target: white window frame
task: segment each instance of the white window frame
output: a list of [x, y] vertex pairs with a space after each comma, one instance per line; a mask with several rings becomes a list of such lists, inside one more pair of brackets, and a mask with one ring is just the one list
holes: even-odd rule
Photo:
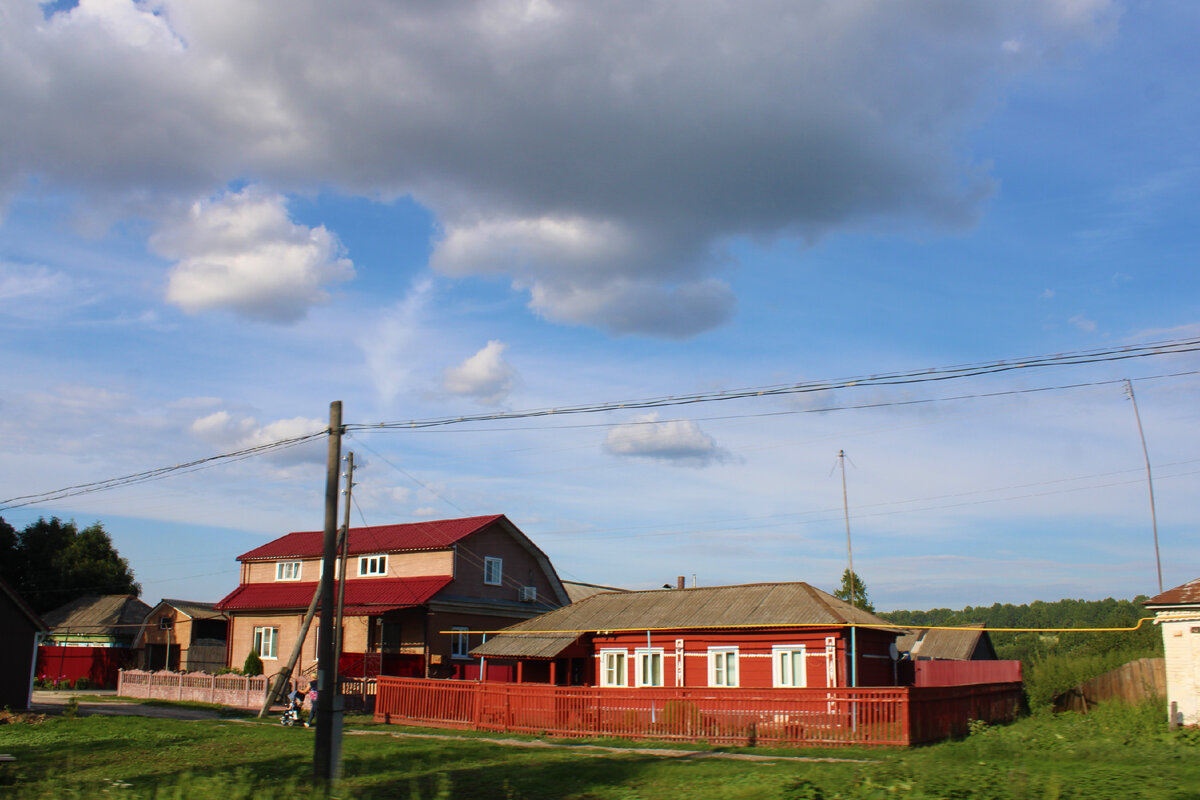
[[713, 687], [722, 687], [735, 688], [739, 686], [740, 672], [738, 661], [739, 651], [737, 646], [719, 646], [708, 648], [708, 686]]
[[451, 657], [463, 659], [470, 658], [469, 651], [469, 628], [464, 626], [455, 626], [451, 628]]
[[503, 559], [498, 557], [493, 557], [489, 556], [484, 559], [483, 583], [487, 585], [493, 585], [497, 586], [502, 585], [503, 579]]
[[371, 577], [386, 576], [388, 573], [387, 560], [387, 554], [371, 554], [358, 557], [358, 577]]
[[301, 580], [302, 568], [302, 561], [299, 560], [277, 561], [275, 581], [297, 581]]
[[628, 685], [628, 652], [623, 649], [602, 649], [599, 654], [600, 666], [599, 682], [602, 687], [618, 687], [623, 688]]
[[260, 658], [266, 660], [277, 660], [277, 651], [279, 628], [266, 626], [256, 626], [253, 631], [252, 648], [257, 650]]
[[635, 649], [635, 686], [640, 687], [661, 687], [665, 686], [663, 669], [664, 659], [664, 648], [658, 648], [641, 648]]
[[[802, 644], [792, 644], [788, 645], [776, 645], [772, 647], [772, 664], [773, 686], [781, 688], [806, 688], [807, 682], [806, 646]], [[797, 655], [799, 659], [799, 674], [796, 673], [796, 659]]]

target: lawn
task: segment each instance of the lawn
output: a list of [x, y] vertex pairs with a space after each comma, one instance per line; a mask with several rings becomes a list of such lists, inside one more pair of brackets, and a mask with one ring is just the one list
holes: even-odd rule
[[[720, 750], [702, 747], [684, 759], [623, 752], [600, 755], [573, 742], [567, 747], [518, 747], [478, 735], [420, 738], [390, 736], [409, 729], [369, 725], [355, 719], [344, 741], [344, 779], [333, 796], [358, 799], [396, 797], [412, 800], [435, 798], [570, 798], [588, 800], [677, 798], [750, 799], [980, 798], [1053, 800], [1057, 798], [1135, 798], [1200, 800], [1200, 731], [1167, 733], [1158, 704], [1139, 708], [1101, 707], [1089, 715], [1035, 716], [1004, 727], [980, 727], [964, 740], [909, 750]], [[0, 797], [22, 800], [37, 798], [207, 798], [267, 800], [308, 797], [313, 731], [238, 720], [179, 721], [128, 717], [89, 716], [0, 725], [0, 752], [16, 754], [18, 763], [0, 766]], [[866, 763], [803, 760], [745, 761], [705, 757], [714, 752], [813, 758], [864, 759]], [[605, 743], [647, 748], [648, 743]]]

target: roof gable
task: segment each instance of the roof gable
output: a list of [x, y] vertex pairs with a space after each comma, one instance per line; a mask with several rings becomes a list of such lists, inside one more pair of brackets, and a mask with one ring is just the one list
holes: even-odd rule
[[[348, 553], [352, 555], [445, 549], [499, 520], [504, 519], [503, 514], [465, 518], [354, 528], [349, 530]], [[289, 558], [316, 558], [323, 555], [324, 531], [291, 532], [237, 557], [239, 561], [275, 560]]]
[[14, 588], [0, 578], [0, 594], [6, 595], [17, 609], [25, 616], [26, 616], [36, 629], [43, 632], [48, 631], [48, 627], [38, 614], [32, 609]]

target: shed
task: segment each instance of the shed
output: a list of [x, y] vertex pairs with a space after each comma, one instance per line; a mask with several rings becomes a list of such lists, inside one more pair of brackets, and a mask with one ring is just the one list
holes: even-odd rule
[[1155, 612], [1155, 621], [1160, 627], [1163, 635], [1169, 720], [1172, 725], [1200, 725], [1200, 577], [1150, 598], [1145, 604], [1146, 608]]
[[5, 655], [0, 661], [0, 705], [16, 710], [24, 710], [30, 708], [38, 641], [49, 630], [46, 624], [11, 586], [0, 578], [0, 641], [4, 641]]
[[225, 666], [228, 635], [228, 619], [210, 603], [170, 599], [164, 599], [148, 613], [134, 646], [141, 651], [142, 668], [149, 670], [160, 669], [215, 672]]

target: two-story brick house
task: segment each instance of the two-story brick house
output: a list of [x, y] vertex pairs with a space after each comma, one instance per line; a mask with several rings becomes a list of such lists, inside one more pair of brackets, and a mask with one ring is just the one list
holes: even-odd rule
[[[496, 630], [569, 603], [568, 596], [547, 556], [503, 515], [486, 516], [349, 529], [345, 590], [343, 642], [339, 666], [343, 675], [381, 674], [457, 678], [478, 678], [479, 662], [470, 658], [468, 651], [482, 640], [466, 631]], [[229, 617], [228, 664], [240, 668], [251, 649], [257, 649], [268, 675], [282, 669], [295, 644], [306, 609], [320, 582], [323, 532], [292, 532], [237, 557], [241, 564], [241, 584], [215, 606]], [[317, 626], [314, 622], [304, 642], [297, 671], [311, 671], [317, 661]]]

